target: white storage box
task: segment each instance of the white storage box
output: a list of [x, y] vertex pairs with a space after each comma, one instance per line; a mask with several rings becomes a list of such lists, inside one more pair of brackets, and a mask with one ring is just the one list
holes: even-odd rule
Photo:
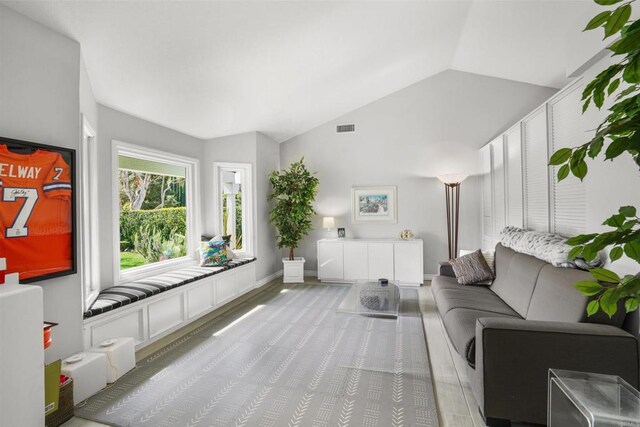
[[90, 397], [107, 386], [107, 363], [105, 354], [88, 352], [86, 353], [80, 353], [63, 360], [62, 364], [61, 373], [72, 378], [74, 382], [74, 406]]
[[94, 347], [87, 351], [106, 355], [107, 382], [111, 384], [135, 367], [135, 354], [134, 339], [131, 337], [123, 337], [121, 338], [115, 338], [103, 341], [98, 347]]

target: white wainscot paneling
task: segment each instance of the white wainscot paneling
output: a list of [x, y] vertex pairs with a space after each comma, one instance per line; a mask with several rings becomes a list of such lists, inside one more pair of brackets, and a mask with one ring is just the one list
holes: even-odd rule
[[127, 309], [123, 309], [116, 318], [112, 315], [105, 319], [90, 325], [90, 339], [88, 345], [85, 342], [85, 347], [91, 347], [99, 345], [104, 340], [117, 337], [133, 337], [136, 345], [140, 344], [146, 340], [144, 329], [145, 320], [144, 317], [145, 311], [141, 308], [137, 308], [133, 310]]
[[85, 320], [84, 325], [84, 345], [87, 349], [97, 345], [106, 339], [129, 336], [133, 337], [138, 350], [182, 327], [255, 288], [255, 263], [250, 263], [173, 289], [153, 297], [147, 298], [129, 305]]
[[238, 293], [242, 294], [252, 289], [255, 285], [255, 278], [252, 270], [246, 269], [238, 271], [237, 276], [237, 283]]
[[215, 287], [216, 291], [216, 301], [220, 304], [224, 303], [231, 300], [235, 297], [237, 293], [237, 289], [236, 285], [237, 275], [229, 275], [224, 277], [220, 277], [216, 279]]
[[201, 280], [203, 283], [187, 291], [187, 307], [189, 320], [201, 314], [209, 310], [215, 306], [215, 300], [214, 285], [215, 281], [213, 277], [212, 277]]
[[149, 314], [149, 337], [153, 338], [162, 333], [171, 329], [185, 321], [184, 304], [183, 300], [184, 294], [177, 294], [161, 299], [149, 304], [148, 310]]
[[344, 279], [350, 281], [354, 281], [360, 278], [368, 277], [368, 249], [366, 244], [355, 242], [344, 242]]

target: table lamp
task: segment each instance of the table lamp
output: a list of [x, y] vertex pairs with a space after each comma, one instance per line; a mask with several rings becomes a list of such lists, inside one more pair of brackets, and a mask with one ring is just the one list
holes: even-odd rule
[[331, 237], [331, 229], [335, 228], [335, 221], [334, 217], [323, 217], [323, 228], [327, 229], [328, 238], [329, 237]]

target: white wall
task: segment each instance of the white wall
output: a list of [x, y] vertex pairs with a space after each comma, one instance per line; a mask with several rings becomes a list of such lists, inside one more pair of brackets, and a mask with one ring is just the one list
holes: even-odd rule
[[266, 277], [282, 269], [282, 264], [280, 254], [276, 247], [276, 233], [275, 229], [269, 222], [269, 218], [270, 204], [267, 199], [268, 196], [272, 191], [268, 176], [271, 171], [280, 169], [280, 145], [269, 137], [259, 132], [257, 134], [257, 146], [256, 187], [257, 204], [256, 219], [258, 225], [256, 246], [257, 254], [259, 258], [256, 271], [258, 280]]
[[[346, 227], [347, 237], [363, 238], [396, 237], [402, 229], [409, 228], [424, 241], [425, 274], [435, 274], [438, 262], [447, 258], [446, 222], [443, 184], [435, 178], [439, 174], [461, 172], [476, 175], [478, 166], [477, 151], [483, 144], [554, 93], [554, 89], [451, 70], [441, 73], [342, 116], [281, 144], [281, 163], [283, 168], [302, 157], [312, 171], [317, 171], [320, 183], [316, 206], [317, 216], [314, 220], [314, 230], [296, 253], [307, 258], [306, 270], [317, 270], [316, 241], [327, 234], [321, 227], [321, 216], [336, 216], [336, 227]], [[350, 224], [350, 187], [367, 185], [398, 185], [398, 224]], [[481, 187], [478, 179], [472, 176], [461, 184], [460, 248], [478, 248], [481, 243]], [[335, 124], [355, 123], [357, 132], [350, 134], [335, 134]]]
[[205, 230], [207, 234], [220, 233], [213, 214], [216, 208], [214, 204], [214, 187], [213, 166], [214, 162], [227, 162], [250, 163], [252, 167], [254, 195], [253, 200], [255, 214], [254, 221], [254, 251], [257, 258], [256, 269], [256, 279], [260, 280], [278, 271], [281, 267], [279, 254], [275, 245], [275, 233], [272, 226], [268, 222], [268, 213], [269, 209], [267, 198], [270, 188], [267, 175], [270, 171], [279, 167], [279, 145], [264, 134], [257, 132], [250, 132], [212, 139], [205, 142], [204, 149], [203, 203], [206, 207]]
[[[46, 28], [0, 4], [0, 136], [48, 144], [67, 148], [78, 149], [80, 133], [79, 79], [80, 61], [80, 46], [76, 42]], [[82, 302], [80, 276], [77, 274], [39, 282], [44, 292], [44, 319], [61, 324], [53, 331], [53, 344], [45, 353], [46, 360], [51, 361], [82, 349]]]
[[84, 62], [81, 57], [80, 66], [80, 110], [86, 121], [91, 125], [93, 129], [97, 131], [98, 125], [98, 105], [95, 100], [94, 94]]
[[[113, 183], [111, 158], [112, 140], [116, 140], [197, 159], [202, 159], [203, 148], [201, 140], [183, 134], [141, 119], [140, 119], [98, 104], [98, 114], [99, 118], [97, 131], [98, 147], [98, 165], [97, 172], [99, 193], [98, 198], [99, 241], [101, 265], [101, 287], [105, 288], [114, 285], [113, 244], [113, 233], [119, 233], [119, 225], [114, 223], [112, 216], [112, 187]], [[200, 167], [202, 176], [203, 165], [201, 161]]]

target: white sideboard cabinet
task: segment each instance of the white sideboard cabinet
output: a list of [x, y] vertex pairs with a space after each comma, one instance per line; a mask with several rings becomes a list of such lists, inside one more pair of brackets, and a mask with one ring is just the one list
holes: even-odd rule
[[318, 276], [319, 280], [329, 282], [353, 282], [357, 280], [376, 280], [380, 277], [398, 281], [403, 285], [421, 286], [424, 278], [423, 267], [423, 243], [422, 239], [407, 240], [385, 239], [322, 239], [317, 242]]

